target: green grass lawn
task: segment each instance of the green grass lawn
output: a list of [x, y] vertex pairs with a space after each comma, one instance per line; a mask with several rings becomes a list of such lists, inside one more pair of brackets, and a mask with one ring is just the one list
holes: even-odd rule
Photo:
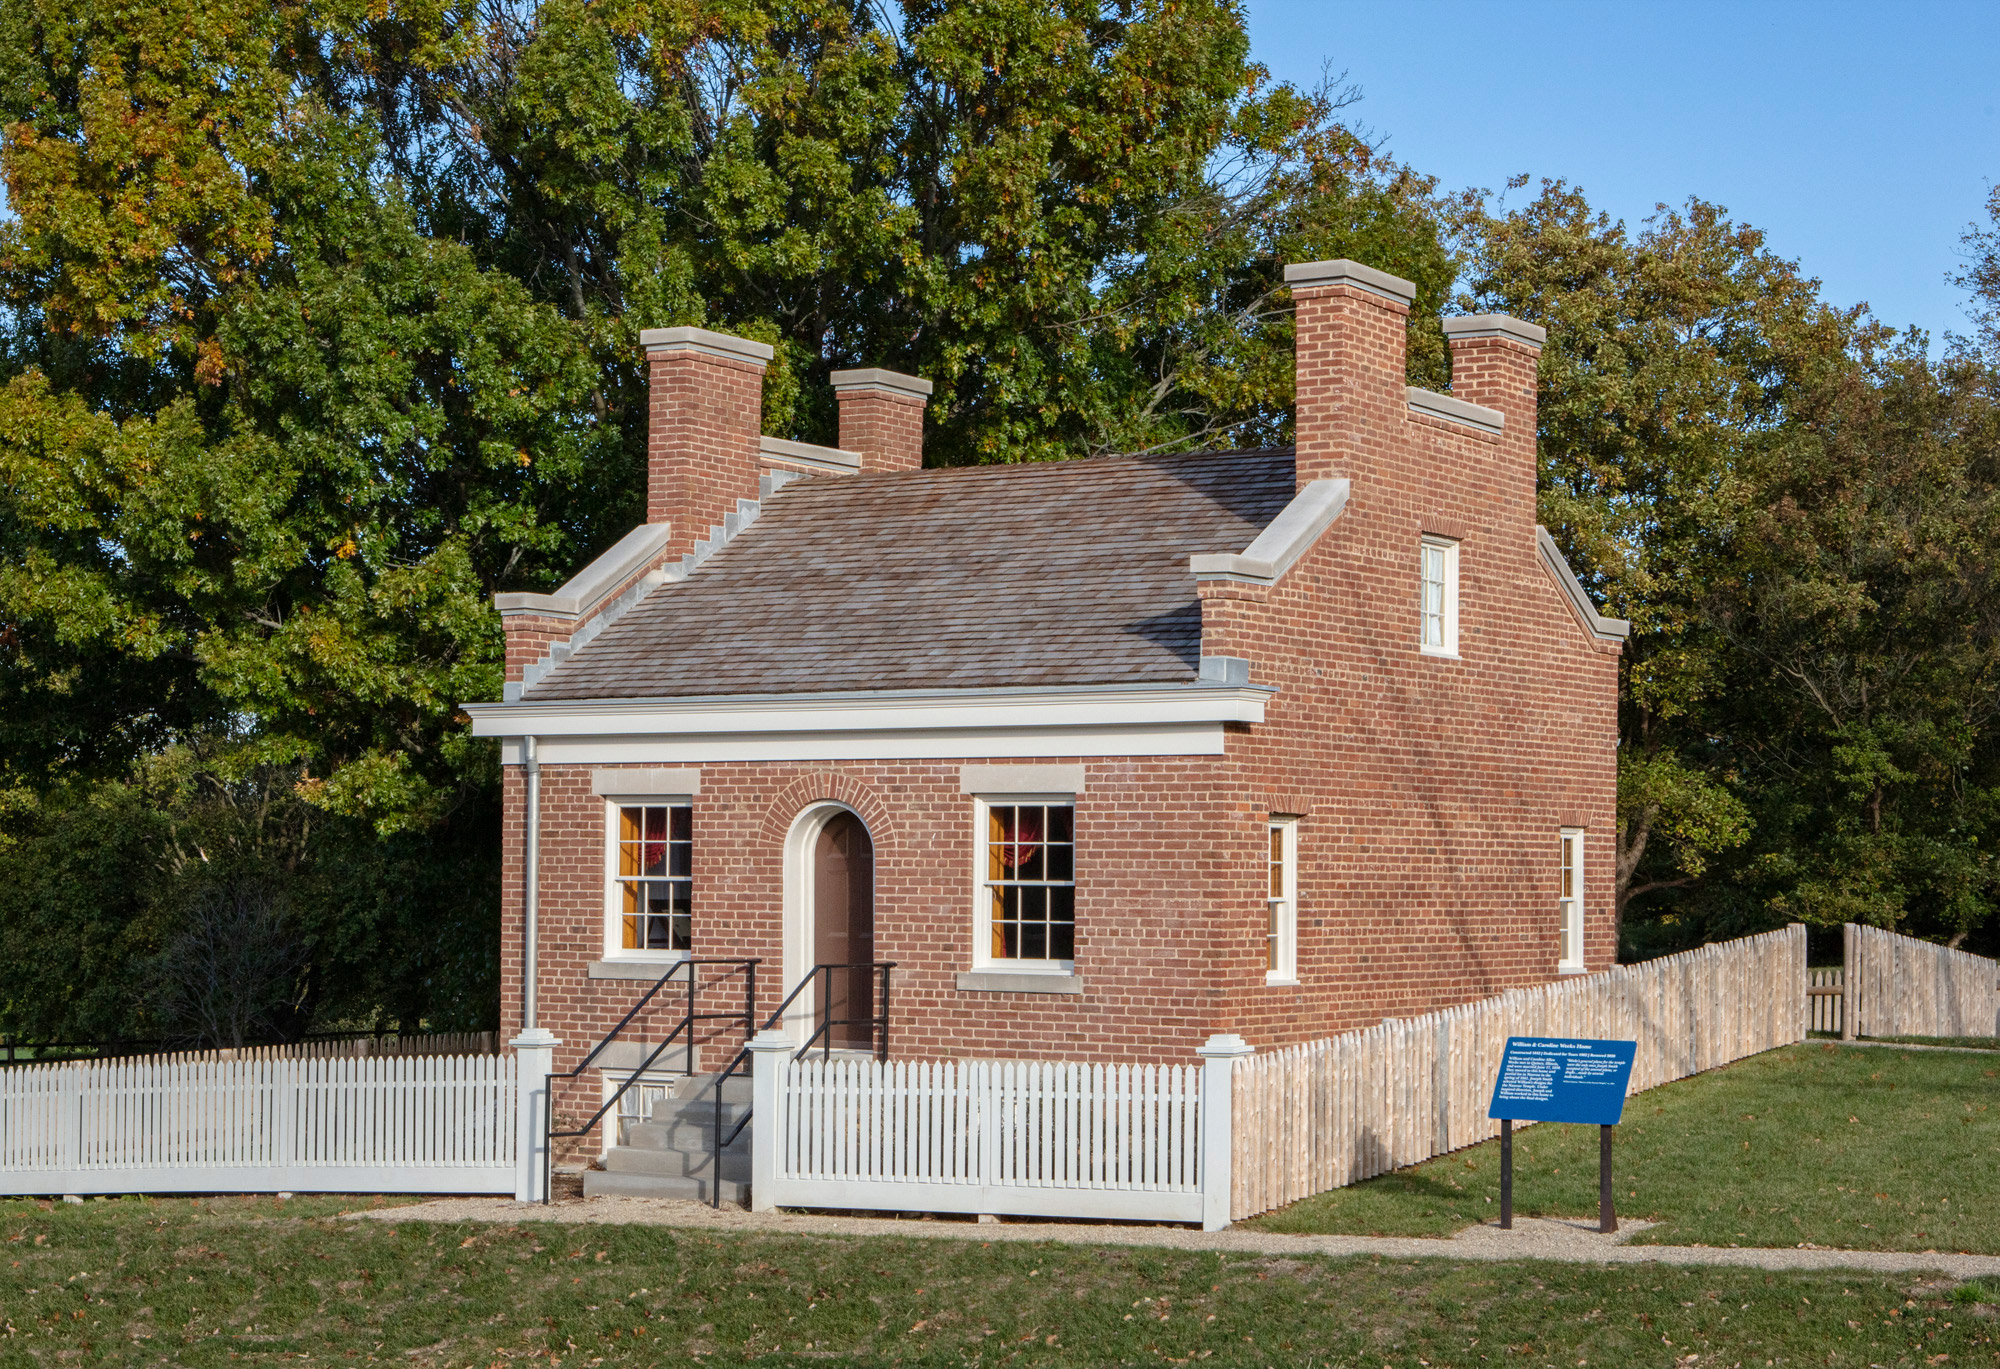
[[2000, 1311], [1980, 1288], [1909, 1277], [1318, 1258], [884, 1238], [737, 1236], [634, 1227], [343, 1222], [336, 1199], [265, 1199], [93, 1201], [82, 1206], [0, 1202], [0, 1365], [269, 1365], [548, 1366], [735, 1364], [1263, 1364], [1444, 1369], [1448, 1366], [1646, 1366], [1991, 1364], [2000, 1353]]
[[[1620, 1214], [1661, 1223], [1636, 1239], [1642, 1243], [1790, 1246], [1802, 1243], [1860, 1249], [1965, 1251], [2000, 1255], [2000, 1061], [1964, 1053], [1900, 1051], [1807, 1043], [1632, 1097], [1616, 1134], [1616, 1196]], [[1306, 1200], [1249, 1224], [1278, 1231], [1427, 1235], [1445, 1234], [1497, 1215], [1498, 1141]], [[1597, 1197], [1597, 1128], [1541, 1124], [1515, 1133], [1515, 1207], [1520, 1214], [1595, 1217]]]

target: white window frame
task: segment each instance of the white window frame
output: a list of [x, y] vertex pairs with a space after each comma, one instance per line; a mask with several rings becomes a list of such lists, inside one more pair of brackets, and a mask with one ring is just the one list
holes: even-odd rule
[[[1419, 568], [1419, 643], [1422, 654], [1456, 658], [1459, 654], [1459, 576], [1460, 544], [1457, 540], [1433, 535], [1424, 535], [1420, 541]], [[1433, 585], [1438, 585], [1439, 602], [1434, 610], [1431, 601]], [[1430, 573], [1434, 556], [1440, 572], [1436, 578]]]
[[987, 843], [990, 813], [993, 806], [1054, 805], [1069, 807], [1072, 812], [1072, 891], [1076, 886], [1076, 858], [1081, 849], [1076, 826], [1077, 795], [1073, 793], [998, 793], [974, 795], [973, 806], [972, 880], [973, 924], [972, 970], [1028, 974], [1073, 975], [1075, 959], [1004, 959], [991, 955], [992, 925]]
[[[693, 808], [693, 796], [689, 794], [604, 794], [604, 843], [603, 847], [604, 903], [603, 958], [607, 961], [634, 962], [669, 966], [690, 958], [693, 950], [624, 948], [622, 932], [622, 878], [619, 872], [619, 828], [621, 808], [639, 806]], [[693, 901], [691, 887], [690, 900], [690, 944], [692, 940]]]
[[1558, 973], [1581, 974], [1586, 972], [1584, 957], [1586, 828], [1564, 827], [1559, 830], [1558, 868], [1559, 956]]
[[[1298, 980], [1297, 935], [1298, 887], [1298, 818], [1287, 815], [1273, 815], [1267, 823], [1264, 859], [1266, 902], [1266, 967], [1265, 981], [1267, 985], [1296, 985]], [[1282, 889], [1272, 892], [1270, 839], [1274, 834], [1281, 840], [1277, 869]]]

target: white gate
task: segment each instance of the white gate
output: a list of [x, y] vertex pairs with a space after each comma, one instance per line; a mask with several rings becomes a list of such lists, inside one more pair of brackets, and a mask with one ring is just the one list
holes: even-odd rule
[[930, 1061], [794, 1060], [780, 1049], [759, 1053], [753, 1142], [763, 1163], [752, 1185], [756, 1206], [799, 1206], [1198, 1222], [1203, 1220], [1203, 1066], [1119, 1066], [1000, 1061]]
[[516, 1192], [516, 1057], [478, 1055], [344, 1059], [137, 1059], [0, 1068], [0, 1194], [294, 1191], [512, 1193]]

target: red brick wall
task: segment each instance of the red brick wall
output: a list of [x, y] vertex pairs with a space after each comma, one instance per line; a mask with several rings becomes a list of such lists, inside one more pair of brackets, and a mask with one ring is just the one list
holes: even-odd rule
[[859, 388], [838, 390], [840, 448], [861, 454], [864, 473], [921, 469], [923, 462], [923, 420], [926, 403], [919, 397], [878, 388]]
[[665, 554], [670, 561], [687, 553], [735, 508], [738, 500], [758, 498], [759, 444], [764, 366], [758, 362], [721, 356], [686, 346], [649, 350], [650, 383], [648, 523], [669, 522], [673, 530]]
[[[1338, 286], [1300, 289], [1299, 480], [1339, 474], [1355, 481], [1347, 511], [1275, 587], [1203, 583], [1204, 653], [1249, 657], [1253, 682], [1278, 687], [1262, 726], [1230, 725], [1225, 756], [1084, 760], [1087, 790], [1077, 798], [1077, 997], [958, 992], [952, 976], [972, 966], [973, 800], [958, 791], [961, 761], [703, 764], [695, 808], [695, 954], [763, 957], [760, 998], [768, 1009], [781, 994], [784, 847], [793, 818], [815, 801], [834, 798], [859, 812], [875, 838], [877, 954], [896, 963], [893, 1047], [899, 1056], [986, 1055], [1185, 1061], [1210, 1032], [1239, 1030], [1260, 1047], [1304, 1040], [1553, 978], [1559, 954], [1557, 829], [1587, 827], [1586, 960], [1595, 969], [1614, 960], [1611, 908], [1617, 650], [1586, 635], [1538, 559], [1534, 529], [1533, 348], [1498, 338], [1455, 343], [1456, 394], [1506, 413], [1504, 435], [1411, 414], [1403, 392], [1404, 309], [1369, 292]], [[642, 984], [584, 978], [605, 937], [604, 804], [591, 794], [588, 767], [543, 767], [542, 1017], [574, 1060], [640, 995]], [[1264, 824], [1273, 811], [1300, 815], [1299, 986], [1264, 983]], [[1418, 541], [1425, 531], [1460, 538], [1460, 658], [1439, 660], [1418, 653]], [[503, 1026], [519, 1024], [521, 789], [509, 769]]]

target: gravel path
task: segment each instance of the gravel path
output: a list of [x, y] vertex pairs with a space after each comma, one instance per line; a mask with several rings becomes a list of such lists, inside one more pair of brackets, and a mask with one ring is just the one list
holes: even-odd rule
[[702, 1203], [664, 1199], [602, 1197], [544, 1206], [497, 1198], [454, 1198], [345, 1214], [351, 1218], [390, 1221], [467, 1221], [654, 1225], [719, 1232], [844, 1236], [893, 1236], [915, 1238], [1161, 1247], [1260, 1254], [1373, 1255], [1394, 1258], [1429, 1257], [1486, 1261], [1534, 1259], [1576, 1263], [1740, 1266], [1773, 1270], [1854, 1269], [1881, 1273], [1935, 1271], [1959, 1279], [2000, 1276], [2000, 1256], [1797, 1248], [1729, 1248], [1661, 1245], [1635, 1246], [1622, 1243], [1653, 1224], [1632, 1220], [1616, 1235], [1601, 1235], [1593, 1222], [1522, 1218], [1509, 1233], [1490, 1223], [1468, 1228], [1450, 1239], [1286, 1234], [1244, 1229], [1207, 1233], [1183, 1227], [1092, 1224], [889, 1219], [782, 1213], [754, 1214], [738, 1208], [713, 1209]]

